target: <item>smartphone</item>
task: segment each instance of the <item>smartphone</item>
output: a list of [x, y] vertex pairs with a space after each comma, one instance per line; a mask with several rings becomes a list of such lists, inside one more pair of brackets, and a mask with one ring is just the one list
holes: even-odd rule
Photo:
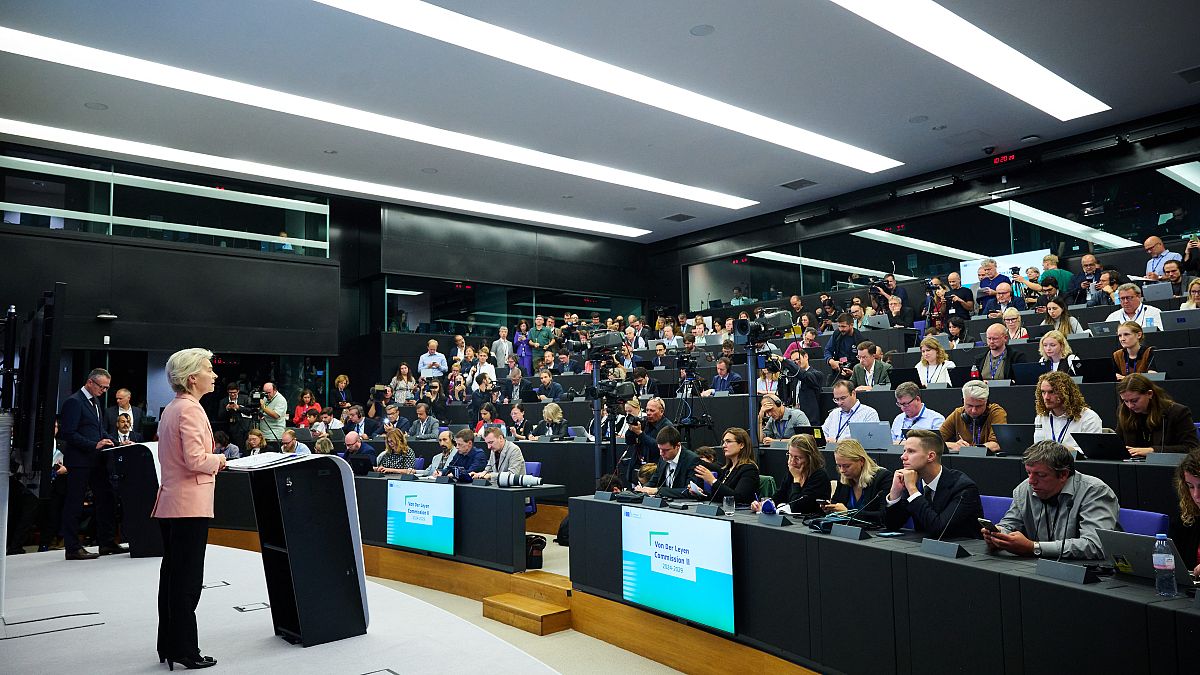
[[828, 502], [830, 501], [823, 499], [816, 499], [815, 502], [818, 507], [823, 507], [830, 503]]
[[984, 518], [977, 518], [977, 522], [979, 523], [981, 527], [991, 532], [999, 533], [1000, 531], [994, 523], [988, 519]]
[[886, 538], [897, 537], [901, 536], [906, 533], [899, 531], [882, 531], [876, 533], [876, 536]]

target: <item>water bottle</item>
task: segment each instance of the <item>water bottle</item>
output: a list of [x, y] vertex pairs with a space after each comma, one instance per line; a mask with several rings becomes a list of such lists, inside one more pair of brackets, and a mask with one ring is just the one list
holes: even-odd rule
[[1165, 597], [1174, 597], [1178, 594], [1175, 574], [1175, 560], [1166, 534], [1156, 534], [1153, 556], [1153, 564], [1155, 571], [1157, 595]]
[[1145, 326], [1148, 328], [1153, 328], [1155, 325], [1154, 318], [1152, 317], [1147, 317], [1146, 320]]
[[971, 368], [970, 375], [971, 379], [974, 380], [979, 379], [980, 372], [977, 366], [973, 364]]

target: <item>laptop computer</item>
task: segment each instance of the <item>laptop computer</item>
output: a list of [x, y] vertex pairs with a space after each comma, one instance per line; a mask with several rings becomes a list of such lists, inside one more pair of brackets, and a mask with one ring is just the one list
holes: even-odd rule
[[1176, 349], [1157, 349], [1154, 353], [1156, 368], [1163, 373], [1170, 373], [1172, 379], [1200, 379], [1200, 359], [1196, 358], [1191, 348], [1178, 348]]
[[890, 327], [888, 315], [883, 314], [876, 314], [865, 318], [864, 325], [865, 328], [878, 329], [885, 329]]
[[1192, 328], [1200, 328], [1200, 310], [1192, 310], [1183, 309], [1179, 310], [1163, 311], [1161, 314], [1161, 324], [1163, 330], [1184, 330]]
[[850, 422], [849, 427], [851, 438], [858, 441], [867, 450], [875, 449], [879, 450], [888, 449], [892, 444], [890, 425], [886, 422]]
[[709, 301], [709, 309], [718, 309], [722, 307], [722, 299], [714, 299]]
[[826, 439], [823, 434], [823, 429], [819, 426], [797, 426], [795, 428], [797, 434], [805, 434], [813, 436], [819, 448], [820, 447], [826, 447]]
[[1142, 286], [1143, 302], [1172, 299], [1173, 295], [1173, 289], [1172, 284], [1165, 282], [1149, 283]]
[[950, 380], [950, 385], [955, 388], [960, 388], [972, 379], [971, 374], [971, 364], [969, 363], [964, 365], [953, 368], [948, 371], [948, 375]]
[[374, 468], [374, 457], [368, 454], [351, 454], [343, 458], [349, 465], [353, 473], [357, 476], [365, 476]]
[[921, 387], [921, 383], [917, 368], [893, 368], [890, 372], [890, 378], [891, 388], [894, 389], [904, 382], [912, 382]]
[[519, 391], [519, 398], [522, 403], [536, 403], [539, 401], [538, 397], [538, 393], [531, 388], [524, 388]]
[[1030, 341], [1040, 340], [1046, 333], [1054, 329], [1054, 325], [1050, 324], [1038, 324], [1026, 327]]
[[1017, 385], [1030, 385], [1035, 384], [1040, 376], [1049, 370], [1050, 366], [1048, 363], [1032, 362], [1034, 363], [1018, 363], [1012, 364], [1012, 375]]
[[1085, 383], [1107, 383], [1116, 381], [1112, 358], [1092, 358], [1090, 359], [1081, 359], [1077, 367], [1077, 373], [1082, 376]]
[[[1157, 575], [1152, 563], [1156, 537], [1152, 536], [1113, 530], [1098, 530], [1097, 532], [1104, 552], [1118, 574], [1124, 574], [1153, 580]], [[1175, 569], [1177, 586], [1182, 589], [1195, 587], [1197, 582], [1185, 565], [1178, 564], [1182, 559], [1173, 541], [1168, 538], [1168, 543], [1177, 563]]]
[[945, 349], [950, 349], [950, 338], [949, 334], [945, 333], [940, 333], [933, 336], [941, 345]]
[[1075, 432], [1072, 436], [1087, 459], [1096, 460], [1112, 460], [1119, 461], [1129, 459], [1130, 455], [1120, 437], [1116, 434]]
[[1110, 336], [1115, 337], [1120, 322], [1114, 321], [1105, 321], [1103, 322], [1089, 322], [1089, 329], [1093, 337], [1104, 336]]
[[1010, 424], [996, 424], [991, 427], [1002, 450], [1006, 455], [1020, 455], [1033, 444], [1035, 425], [1031, 424]]

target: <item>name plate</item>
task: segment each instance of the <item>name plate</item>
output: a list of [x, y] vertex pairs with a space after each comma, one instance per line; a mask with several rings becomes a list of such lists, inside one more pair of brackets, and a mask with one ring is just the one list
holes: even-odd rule
[[613, 501], [614, 497], [614, 493], [607, 491], [596, 491], [594, 495], [594, 500], [599, 501]]
[[1035, 571], [1036, 575], [1076, 584], [1087, 584], [1099, 582], [1098, 574], [1084, 566], [1047, 559], [1039, 559]]
[[450, 484], [456, 482], [455, 477], [446, 475], [442, 475], [435, 478], [435, 483], [442, 484]]
[[660, 508], [666, 505], [664, 500], [662, 497], [654, 496], [647, 496], [642, 500], [642, 505], [645, 506]]
[[869, 538], [869, 534], [861, 527], [851, 525], [833, 524], [830, 533], [833, 536], [846, 539], [857, 540], [864, 540]]
[[471, 485], [478, 486], [488, 486], [490, 482], [486, 479], [480, 478], [476, 478], [471, 481]]
[[1176, 453], [1154, 452], [1145, 456], [1147, 464], [1178, 466], [1186, 455], [1186, 453]]
[[418, 478], [413, 474], [399, 474], [399, 480], [404, 481], [414, 481]]
[[695, 512], [699, 515], [714, 516], [722, 516], [726, 514], [719, 505], [708, 503], [700, 504], [695, 508]]
[[789, 526], [793, 524], [792, 521], [787, 518], [782, 514], [778, 513], [773, 513], [769, 514], [765, 513], [760, 513], [758, 517], [758, 523], [762, 525], [777, 527]]
[[981, 446], [967, 446], [959, 449], [958, 455], [964, 457], [984, 457], [988, 456], [989, 452], [988, 448]]
[[936, 539], [926, 538], [922, 540], [920, 550], [924, 553], [953, 559], [968, 557], [971, 555], [968, 551], [959, 544], [954, 542], [940, 541]]

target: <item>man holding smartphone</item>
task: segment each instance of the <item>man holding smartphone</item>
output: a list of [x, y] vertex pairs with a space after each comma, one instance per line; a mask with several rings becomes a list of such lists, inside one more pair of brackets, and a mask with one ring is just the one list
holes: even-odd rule
[[999, 523], [992, 527], [988, 521], [980, 519], [982, 536], [992, 549], [1004, 550], [1019, 556], [1047, 557], [1053, 559], [1099, 559], [1104, 557], [1098, 534], [1100, 529], [1116, 529], [1118, 518], [1118, 502], [1114, 492], [1101, 479], [1075, 472], [1072, 454], [1063, 445], [1050, 439], [1033, 444], [1024, 454], [1024, 465], [1028, 478], [1014, 489], [1012, 505]]

